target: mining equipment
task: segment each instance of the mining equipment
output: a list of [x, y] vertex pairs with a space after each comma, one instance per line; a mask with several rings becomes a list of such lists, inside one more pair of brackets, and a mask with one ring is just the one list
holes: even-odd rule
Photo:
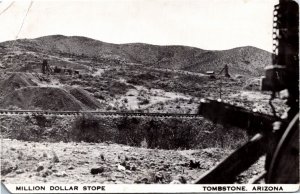
[[51, 72], [53, 72], [52, 68], [50, 67], [47, 60], [45, 59], [44, 59], [41, 65], [41, 72], [44, 74], [51, 74]]
[[[231, 77], [229, 73], [229, 68], [227, 64], [224, 65], [224, 66], [218, 74], [219, 75], [221, 75], [224, 71], [224, 76], [230, 78]], [[213, 71], [206, 71], [205, 74], [210, 76], [212, 78], [217, 78], [215, 76], [215, 72]]]
[[215, 76], [215, 72], [213, 71], [206, 71], [205, 74], [209, 76], [211, 79], [215, 79], [216, 77]]
[[57, 66], [54, 66], [54, 68], [50, 66], [49, 65], [47, 61], [48, 60], [43, 60], [42, 64], [41, 65], [41, 72], [44, 74], [57, 74], [74, 75], [80, 75], [80, 71], [79, 70], [75, 70], [67, 68], [61, 68]]
[[[230, 78], [229, 72], [228, 68], [229, 69], [227, 64], [225, 64], [223, 68], [221, 70], [218, 75], [221, 75], [224, 71], [224, 75], [226, 78]], [[218, 98], [219, 102], [222, 98], [222, 79], [220, 79], [219, 86], [219, 100]], [[210, 78], [214, 78], [216, 77], [212, 77]]]
[[226, 63], [223, 68], [219, 73], [218, 75], [221, 75], [224, 71], [224, 76], [230, 78], [229, 69], [228, 65]]
[[[204, 117], [216, 123], [235, 126], [246, 129], [252, 137], [249, 141], [238, 149], [212, 169], [207, 172], [194, 182], [197, 184], [218, 184], [235, 183], [238, 175], [245, 171], [252, 165], [262, 156], [266, 156], [264, 172], [254, 177], [250, 183], [292, 184], [299, 183], [299, 81], [299, 7], [297, 2], [293, 0], [279, 0], [279, 4], [274, 6], [273, 29], [273, 55], [272, 64], [265, 67], [265, 75], [262, 79], [261, 84], [261, 90], [271, 92], [269, 103], [272, 110], [272, 115], [267, 115], [231, 105], [221, 100], [216, 100], [202, 99], [200, 104], [199, 113]], [[278, 115], [272, 101], [277, 97], [277, 93], [284, 90], [288, 92], [288, 97], [286, 102], [289, 108], [282, 116]], [[228, 71], [224, 66], [225, 76], [229, 76]]]

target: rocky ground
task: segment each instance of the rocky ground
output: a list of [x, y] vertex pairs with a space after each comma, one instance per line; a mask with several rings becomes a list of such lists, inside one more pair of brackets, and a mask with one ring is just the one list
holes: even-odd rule
[[[0, 43], [0, 108], [9, 109], [68, 110], [130, 111], [137, 112], [159, 112], [197, 114], [201, 98], [221, 99], [227, 103], [267, 114], [272, 114], [268, 103], [270, 94], [259, 92], [259, 77], [264, 74], [264, 66], [271, 63], [271, 53], [252, 47], [243, 47], [222, 51], [209, 51], [196, 48], [180, 46], [159, 46], [143, 44], [130, 44], [116, 45], [102, 42], [83, 37], [48, 36], [30, 40], [17, 40], [12, 47], [12, 42]], [[91, 143], [75, 142], [63, 143], [58, 141], [69, 139], [64, 135], [72, 133], [72, 122], [60, 118], [57, 126], [52, 123], [53, 119], [25, 117], [21, 119], [2, 117], [2, 137], [12, 139], [3, 139], [1, 147], [1, 180], [5, 183], [172, 183], [191, 183], [233, 151], [248, 139], [244, 132], [239, 132], [232, 129], [221, 130], [217, 127], [210, 125], [200, 125], [195, 121], [176, 121], [153, 122], [165, 131], [173, 132], [175, 128], [178, 134], [155, 136], [169, 146], [168, 141], [178, 142], [177, 137], [183, 138], [188, 130], [196, 131], [197, 147], [193, 146], [191, 150], [174, 150], [148, 149], [139, 140], [140, 147], [132, 147], [119, 144], [105, 143]], [[98, 125], [113, 132], [128, 130], [131, 134], [138, 125], [143, 130], [148, 129], [140, 125], [147, 122], [142, 120], [117, 122], [110, 120]], [[246, 183], [254, 176], [263, 171], [264, 157], [250, 169], [239, 176], [236, 183]], [[53, 73], [41, 74], [41, 63], [45, 58], [51, 68], [67, 69], [80, 74]], [[287, 108], [282, 100], [275, 100], [276, 110], [281, 113]], [[229, 67], [230, 79], [218, 74], [226, 63]], [[214, 139], [225, 141], [225, 145], [218, 147]], [[215, 71], [215, 76], [204, 75], [206, 71]], [[132, 142], [132, 136], [128, 136], [126, 142]], [[103, 137], [92, 134], [97, 140]], [[60, 135], [48, 139], [53, 134]], [[15, 138], [29, 141], [13, 140]], [[97, 117], [98, 122], [103, 121]], [[176, 124], [174, 128], [172, 122]], [[54, 143], [49, 142], [54, 139]]]
[[[165, 150], [141, 148], [115, 144], [103, 143], [46, 143], [29, 142], [6, 139], [2, 139], [1, 167], [2, 183], [109, 183], [107, 184], [132, 183], [191, 183], [201, 176], [205, 172], [214, 166], [223, 158], [230, 154], [232, 150], [216, 148], [212, 148], [197, 150]], [[237, 179], [237, 183], [245, 183], [255, 175], [263, 170], [263, 158], [261, 160]]]
[[[0, 43], [0, 108], [11, 109], [71, 110], [131, 111], [150, 112], [196, 113], [199, 105], [200, 98], [211, 98], [216, 99], [220, 97], [220, 85], [222, 98], [230, 103], [238, 103], [237, 105], [250, 109], [256, 108], [258, 111], [270, 113], [265, 101], [256, 103], [257, 98], [247, 100], [242, 90], [255, 90], [255, 95], [261, 97], [259, 93], [259, 79], [264, 73], [264, 66], [271, 63], [271, 53], [252, 47], [243, 47], [222, 51], [209, 51], [196, 48], [181, 46], [160, 46], [144, 44], [128, 44], [116, 45], [103, 42], [84, 37], [69, 37], [58, 35], [38, 38], [4, 42]], [[46, 59], [51, 69], [67, 69], [73, 72], [72, 74], [53, 72], [49, 75], [41, 73], [41, 62]], [[225, 64], [229, 66], [230, 79], [218, 74]], [[66, 99], [52, 106], [45, 106], [45, 104], [52, 105], [56, 98]], [[205, 74], [207, 70], [216, 72], [212, 77]], [[46, 101], [45, 95], [47, 95], [50, 103]], [[13, 72], [20, 72], [15, 76]]]

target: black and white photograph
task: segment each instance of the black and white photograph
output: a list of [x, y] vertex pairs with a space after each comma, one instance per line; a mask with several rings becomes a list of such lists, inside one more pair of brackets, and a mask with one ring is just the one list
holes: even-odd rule
[[[0, 0], [0, 119], [1, 141], [1, 186], [15, 185], [13, 191], [20, 193], [34, 193], [45, 192], [44, 185], [48, 185], [51, 192], [76, 192], [81, 185], [84, 192], [104, 192], [104, 186], [112, 191], [115, 185], [154, 185], [158, 192], [161, 184], [175, 189], [189, 185], [210, 185], [201, 188], [205, 192], [285, 192], [284, 184], [299, 189], [299, 6], [296, 0], [64, 0], [60, 1], [50, 0]], [[244, 187], [238, 185], [253, 185]]]

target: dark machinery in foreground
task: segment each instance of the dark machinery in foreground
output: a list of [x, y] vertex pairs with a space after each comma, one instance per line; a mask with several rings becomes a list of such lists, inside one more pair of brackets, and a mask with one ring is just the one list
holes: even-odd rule
[[[263, 180], [266, 183], [287, 183], [291, 184], [295, 183], [299, 183], [299, 55], [299, 6], [294, 0], [280, 0], [278, 5], [274, 8], [273, 35], [274, 44], [272, 65], [265, 68], [265, 77], [262, 78], [262, 90], [272, 92], [269, 103], [272, 109], [273, 116], [269, 116], [239, 108], [225, 103], [221, 101], [207, 100], [202, 100], [200, 108], [200, 114], [216, 123], [235, 126], [248, 129], [249, 133], [253, 135], [252, 139], [229, 156], [215, 167], [206, 173], [195, 182], [197, 184], [215, 184], [234, 183], [238, 175], [246, 170], [258, 160], [262, 156], [266, 154], [265, 171], [257, 177], [252, 183], [257, 183]], [[276, 94], [285, 89], [288, 93], [286, 104], [290, 107], [286, 113], [279, 117], [271, 101], [278, 95]]]

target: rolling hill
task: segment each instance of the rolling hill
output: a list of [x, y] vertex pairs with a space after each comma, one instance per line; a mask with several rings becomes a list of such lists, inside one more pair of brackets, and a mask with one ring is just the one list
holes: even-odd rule
[[[128, 63], [135, 63], [151, 67], [162, 68], [195, 72], [204, 72], [208, 70], [220, 71], [225, 64], [229, 65], [231, 73], [252, 76], [259, 76], [263, 74], [263, 67], [271, 63], [271, 53], [251, 46], [240, 47], [228, 50], [214, 51], [205, 50], [193, 47], [183, 46], [162, 46], [139, 43], [121, 44], [113, 44], [100, 41], [85, 37], [73, 36], [51, 35], [34, 39], [23, 39], [17, 40], [15, 44], [16, 50], [20, 50], [37, 53], [57, 55], [67, 54], [69, 56], [74, 56], [87, 58], [113, 60], [119, 60]], [[1, 48], [8, 48], [12, 45], [11, 41], [0, 43]]]

